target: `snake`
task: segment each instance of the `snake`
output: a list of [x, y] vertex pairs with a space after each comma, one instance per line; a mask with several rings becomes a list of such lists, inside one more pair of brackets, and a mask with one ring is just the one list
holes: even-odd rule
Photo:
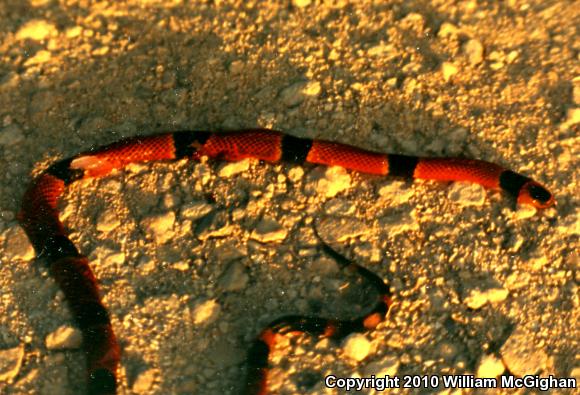
[[[91, 270], [87, 256], [78, 250], [69, 237], [59, 217], [58, 202], [67, 187], [79, 180], [104, 177], [130, 164], [157, 161], [173, 161], [182, 159], [236, 161], [249, 158], [271, 163], [309, 164], [342, 167], [349, 170], [373, 175], [444, 181], [461, 181], [479, 184], [485, 188], [501, 190], [514, 198], [518, 204], [526, 204], [542, 210], [555, 204], [555, 198], [547, 188], [530, 178], [496, 164], [482, 160], [453, 157], [424, 157], [376, 152], [336, 142], [298, 137], [278, 131], [258, 128], [230, 131], [179, 131], [131, 137], [57, 161], [35, 177], [24, 193], [18, 218], [35, 251], [37, 259], [42, 260], [64, 295], [73, 319], [83, 336], [82, 349], [86, 357], [87, 391], [88, 395], [107, 395], [117, 393], [121, 349], [112, 327], [110, 314], [102, 302], [97, 279]], [[362, 316], [351, 320], [340, 320], [311, 316], [292, 315], [278, 318], [261, 330], [250, 347], [245, 360], [247, 367], [246, 378], [240, 391], [247, 394], [268, 394], [268, 361], [270, 353], [280, 336], [303, 332], [316, 336], [339, 340], [351, 333], [372, 330], [384, 319], [392, 302], [388, 285], [377, 275], [342, 256], [323, 242], [323, 249], [337, 261], [341, 268], [356, 272], [376, 289], [377, 299], [373, 307]]]

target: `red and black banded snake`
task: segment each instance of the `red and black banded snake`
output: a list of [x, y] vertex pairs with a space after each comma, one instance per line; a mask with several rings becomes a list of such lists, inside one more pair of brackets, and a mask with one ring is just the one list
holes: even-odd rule
[[[117, 387], [117, 374], [121, 351], [112, 328], [109, 314], [101, 300], [97, 283], [86, 256], [78, 250], [69, 238], [59, 218], [57, 203], [68, 185], [78, 180], [104, 176], [131, 163], [205, 157], [230, 161], [253, 158], [273, 163], [279, 162], [308, 163], [342, 167], [363, 173], [445, 181], [464, 181], [476, 183], [488, 188], [500, 189], [516, 198], [518, 202], [544, 209], [554, 204], [554, 197], [545, 187], [529, 178], [495, 164], [480, 160], [456, 158], [421, 158], [413, 156], [387, 154], [367, 151], [343, 144], [297, 137], [266, 129], [252, 129], [232, 132], [183, 131], [147, 136], [133, 137], [56, 162], [36, 178], [24, 194], [19, 219], [39, 258], [45, 262], [51, 274], [64, 294], [73, 317], [83, 336], [83, 349], [87, 358], [88, 394], [115, 394]], [[343, 321], [301, 316], [286, 316], [276, 320], [262, 330], [250, 348], [247, 358], [247, 379], [243, 386], [246, 393], [267, 393], [268, 356], [277, 336], [297, 331], [339, 339], [353, 332], [373, 329], [380, 323], [389, 309], [390, 299], [387, 285], [373, 273], [345, 259], [328, 247], [322, 246], [343, 268], [348, 267], [367, 280], [378, 290], [379, 297], [374, 307], [361, 318]]]

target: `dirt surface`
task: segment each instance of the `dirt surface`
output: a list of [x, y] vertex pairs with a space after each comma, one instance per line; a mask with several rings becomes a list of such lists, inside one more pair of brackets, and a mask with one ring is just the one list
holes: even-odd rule
[[[186, 162], [134, 166], [107, 179], [74, 184], [61, 202], [63, 217], [75, 244], [90, 257], [123, 350], [120, 382], [122, 394], [238, 394], [248, 344], [266, 323], [288, 312], [352, 318], [366, 309], [365, 288], [322, 253], [313, 228], [336, 249], [389, 281], [396, 301], [386, 322], [373, 331], [337, 344], [304, 336], [280, 345], [272, 357], [272, 392], [283, 394], [338, 393], [324, 388], [324, 376], [476, 374], [491, 378], [504, 372], [575, 377], [580, 381], [578, 259], [580, 224], [578, 175], [580, 104], [580, 3], [573, 1], [421, 1], [363, 2], [294, 0], [273, 3], [213, 1], [95, 1], [7, 0], [0, 3], [0, 394], [79, 394], [85, 389], [84, 362], [77, 333], [60, 292], [34, 254], [15, 218], [27, 182], [52, 161], [129, 136], [184, 129], [276, 128], [297, 136], [333, 140], [373, 150], [418, 155], [461, 155], [495, 162], [544, 182], [557, 197], [557, 206], [540, 213], [514, 204], [506, 195], [460, 184], [405, 182], [313, 167], [274, 166], [248, 161], [232, 165]], [[481, 390], [440, 388], [441, 393], [492, 393]], [[398, 389], [398, 393], [430, 393], [432, 389]]]

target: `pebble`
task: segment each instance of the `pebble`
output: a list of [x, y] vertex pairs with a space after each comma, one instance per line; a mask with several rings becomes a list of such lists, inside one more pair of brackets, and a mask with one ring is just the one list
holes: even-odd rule
[[580, 107], [575, 107], [577, 108], [568, 108], [566, 114], [566, 118], [562, 124], [560, 125], [560, 129], [566, 129], [569, 127], [580, 123]]
[[525, 239], [521, 234], [517, 233], [510, 236], [507, 242], [506, 246], [509, 252], [514, 253], [518, 252], [523, 244], [524, 244]]
[[367, 54], [370, 56], [379, 56], [393, 51], [393, 46], [391, 45], [387, 45], [381, 44], [372, 47], [367, 50]]
[[529, 273], [525, 272], [516, 271], [508, 276], [505, 281], [505, 285], [509, 290], [513, 291], [521, 288], [528, 285], [532, 281]]
[[57, 35], [57, 30], [56, 26], [44, 20], [34, 19], [29, 21], [20, 28], [16, 34], [16, 39], [21, 40], [30, 39], [40, 41], [53, 36]]
[[25, 137], [22, 130], [18, 125], [14, 124], [10, 124], [0, 130], [0, 146], [13, 146], [23, 141]]
[[476, 375], [479, 378], [495, 378], [501, 375], [505, 371], [505, 367], [502, 361], [495, 356], [491, 354], [489, 355], [484, 355], [481, 359], [477, 368]]
[[[569, 375], [569, 377], [571, 377], [575, 378], [577, 383], [580, 382], [580, 366], [578, 366], [573, 368]], [[577, 357], [578, 359], [578, 354]]]
[[482, 206], [485, 201], [486, 194], [485, 190], [481, 185], [477, 184], [462, 182], [454, 182], [449, 189], [448, 198], [452, 201], [464, 207], [469, 206]]
[[251, 159], [247, 158], [242, 160], [234, 162], [226, 163], [220, 166], [218, 173], [219, 177], [227, 178], [231, 177], [240, 173], [246, 172], [250, 166], [250, 160]]
[[150, 393], [156, 379], [156, 369], [149, 369], [140, 373], [136, 378], [132, 386], [132, 391], [138, 394], [143, 394]]
[[283, 103], [288, 107], [293, 107], [298, 105], [308, 98], [312, 98], [316, 97], [320, 94], [321, 90], [321, 86], [319, 82], [315, 81], [300, 81], [288, 86], [281, 91], [280, 96]]
[[372, 230], [363, 222], [355, 218], [347, 218], [327, 217], [318, 222], [317, 230], [322, 239], [330, 243], [339, 243], [365, 234], [369, 234]]
[[413, 189], [409, 187], [407, 183], [403, 181], [393, 181], [383, 186], [379, 189], [378, 194], [382, 197], [390, 200], [392, 205], [397, 205], [408, 202], [414, 194]]
[[441, 66], [441, 70], [445, 81], [449, 81], [459, 70], [457, 66], [450, 62], [443, 62]]
[[170, 211], [163, 214], [153, 216], [146, 218], [142, 221], [142, 225], [145, 229], [147, 233], [151, 236], [159, 243], [163, 243], [169, 240], [173, 237], [174, 233], [172, 231], [175, 221], [175, 213]]
[[110, 254], [106, 255], [103, 259], [103, 265], [106, 267], [119, 267], [123, 264], [125, 263], [126, 257], [125, 253], [121, 252], [111, 252]]
[[40, 50], [33, 56], [26, 60], [24, 64], [25, 67], [28, 67], [48, 62], [51, 58], [51, 52], [46, 50]]
[[61, 326], [54, 331], [47, 335], [45, 342], [47, 349], [52, 350], [76, 349], [80, 348], [82, 344], [83, 338], [82, 334], [80, 330], [76, 328], [68, 326]]
[[484, 47], [480, 41], [475, 39], [468, 40], [463, 46], [463, 50], [468, 59], [469, 63], [472, 65], [476, 65], [480, 64], [483, 60]]
[[301, 167], [297, 166], [292, 168], [288, 171], [288, 177], [291, 181], [295, 183], [301, 181], [304, 175], [304, 169]]
[[396, 213], [383, 217], [379, 221], [379, 225], [384, 232], [390, 236], [394, 236], [408, 231], [415, 231], [419, 230], [419, 225], [416, 220], [415, 211], [404, 213]]
[[321, 195], [328, 198], [336, 196], [340, 192], [349, 189], [351, 186], [351, 178], [347, 171], [344, 168], [336, 166], [329, 167], [317, 167], [308, 174], [308, 182], [305, 188], [305, 193], [312, 195]]
[[238, 291], [245, 289], [249, 281], [249, 277], [246, 271], [246, 267], [239, 261], [235, 261], [230, 264], [223, 273], [219, 279], [219, 283], [220, 287], [227, 291], [233, 292]]
[[456, 26], [450, 23], [446, 22], [441, 25], [441, 26], [438, 32], [438, 37], [445, 37], [454, 36], [458, 34], [459, 30]]
[[0, 382], [12, 382], [13, 379], [16, 378], [20, 371], [25, 353], [24, 345], [20, 345], [9, 349], [0, 350]]
[[537, 210], [534, 206], [527, 204], [518, 204], [516, 210], [513, 214], [514, 219], [519, 220], [524, 220], [535, 216]]
[[548, 357], [541, 347], [537, 346], [529, 334], [517, 327], [500, 349], [502, 359], [505, 365], [514, 375], [522, 377], [526, 375], [533, 375], [546, 368], [548, 364]]
[[68, 28], [65, 32], [66, 37], [70, 39], [73, 38], [80, 36], [82, 34], [83, 28], [80, 26], [73, 26], [75, 27]]
[[6, 231], [5, 236], [5, 256], [9, 259], [28, 261], [35, 257], [35, 252], [30, 242], [23, 229], [18, 226], [13, 226]]
[[117, 228], [121, 223], [117, 213], [112, 209], [108, 209], [100, 214], [97, 219], [96, 228], [99, 232], [107, 233]]
[[364, 369], [365, 376], [375, 375], [375, 377], [381, 377], [388, 376], [392, 377], [396, 375], [399, 369], [400, 365], [399, 358], [395, 355], [388, 355], [378, 361], [368, 364]]
[[29, 2], [30, 6], [35, 7], [43, 7], [48, 5], [53, 1], [51, 0], [29, 0]]
[[221, 311], [221, 307], [219, 303], [214, 299], [210, 299], [199, 304], [194, 308], [193, 313], [193, 322], [198, 325], [203, 324], [208, 325], [216, 321]]
[[482, 307], [488, 303], [495, 303], [500, 302], [505, 300], [509, 294], [509, 290], [502, 288], [492, 288], [485, 290], [479, 290], [475, 289], [471, 290], [469, 294], [464, 301], [467, 306], [472, 309], [478, 309]]
[[203, 241], [212, 238], [228, 236], [233, 232], [234, 228], [229, 222], [229, 218], [227, 212], [222, 210], [211, 212], [200, 220], [197, 224], [195, 231], [198, 238]]
[[209, 213], [213, 209], [212, 205], [202, 201], [195, 201], [182, 206], [180, 214], [182, 217], [193, 221], [197, 220], [203, 217]]
[[549, 262], [545, 254], [538, 250], [537, 250], [530, 254], [530, 255], [528, 259], [528, 263], [532, 270], [536, 271], [540, 270], [548, 264]]
[[254, 230], [251, 234], [250, 238], [257, 241], [264, 243], [273, 242], [280, 242], [284, 240], [287, 236], [288, 232], [281, 224], [276, 221], [272, 219], [262, 219], [258, 224]]
[[343, 199], [335, 198], [328, 201], [324, 203], [324, 212], [329, 215], [336, 215], [345, 216], [353, 214], [355, 211], [355, 206], [350, 201]]
[[344, 355], [356, 361], [362, 361], [367, 357], [371, 350], [371, 343], [363, 334], [355, 333], [348, 336], [344, 341], [342, 346]]
[[310, 0], [293, 0], [292, 3], [297, 7], [302, 8], [306, 7], [310, 5], [312, 1]]

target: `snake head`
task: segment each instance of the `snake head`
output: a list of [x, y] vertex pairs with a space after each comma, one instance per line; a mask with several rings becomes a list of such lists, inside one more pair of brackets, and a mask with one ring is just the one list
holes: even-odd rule
[[523, 185], [520, 190], [517, 200], [518, 204], [528, 204], [540, 209], [547, 208], [555, 204], [555, 200], [553, 194], [540, 184], [534, 181], [530, 180]]

